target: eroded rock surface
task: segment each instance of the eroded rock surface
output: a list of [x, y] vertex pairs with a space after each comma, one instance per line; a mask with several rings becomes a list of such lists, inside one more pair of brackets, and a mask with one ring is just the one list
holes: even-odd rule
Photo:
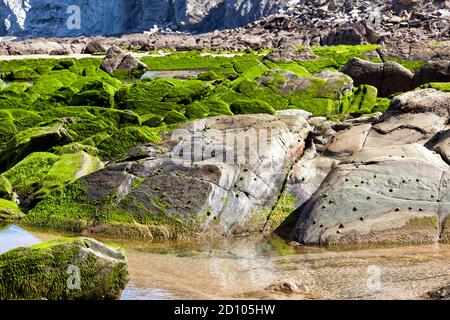
[[323, 178], [324, 174], [317, 175], [316, 181], [324, 180], [319, 185], [309, 182], [309, 188], [316, 191], [305, 203], [295, 190], [308, 189], [308, 170], [304, 170], [305, 181], [303, 186], [292, 185], [290, 190], [303, 204], [300, 208], [299, 219], [294, 232], [294, 239], [303, 243], [326, 244], [363, 243], [433, 243], [439, 241], [448, 241], [449, 228], [448, 217], [450, 210], [449, 194], [450, 170], [446, 157], [449, 94], [432, 89], [424, 89], [403, 94], [394, 98], [388, 111], [381, 117], [371, 123], [360, 123], [338, 132], [334, 140], [323, 154], [307, 160], [303, 158], [299, 163], [310, 161], [325, 164], [321, 166], [327, 175]]
[[123, 50], [116, 46], [112, 46], [112, 47], [108, 49], [107, 54], [102, 63], [100, 67], [103, 70], [112, 75], [121, 76], [119, 73], [127, 74], [131, 76], [135, 75], [136, 78], [140, 78], [142, 75], [148, 68], [144, 63], [123, 51]]
[[[61, 194], [46, 198], [25, 219], [29, 223], [88, 232], [102, 232], [131, 236], [171, 238], [186, 234], [214, 235], [233, 234], [244, 234], [261, 230], [265, 225], [278, 198], [291, 167], [302, 155], [307, 137], [311, 129], [306, 118], [310, 115], [303, 113], [281, 112], [278, 116], [264, 115], [248, 115], [206, 118], [183, 125], [159, 145], [146, 145], [130, 150], [121, 161], [112, 164], [104, 169], [82, 178]], [[79, 213], [79, 220], [64, 214], [68, 206]]]

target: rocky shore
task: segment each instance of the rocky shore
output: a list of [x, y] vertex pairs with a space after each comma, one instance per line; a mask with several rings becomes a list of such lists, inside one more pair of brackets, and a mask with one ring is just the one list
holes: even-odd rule
[[[63, 38], [52, 38], [51, 34], [43, 38], [24, 40], [19, 37], [11, 42], [6, 36], [0, 44], [0, 55], [49, 54], [58, 55], [62, 54], [103, 53], [113, 44], [128, 50], [144, 51], [163, 50], [169, 49], [178, 51], [201, 50], [230, 50], [234, 51], [257, 50], [290, 46], [309, 46], [351, 44], [352, 45], [368, 43], [375, 44], [386, 44], [387, 52], [381, 51], [384, 55], [413, 60], [421, 60], [427, 55], [435, 56], [443, 54], [448, 57], [448, 46], [441, 46], [440, 42], [449, 40], [450, 5], [448, 1], [440, 0], [424, 0], [414, 1], [392, 0], [363, 1], [359, 0], [340, 1], [328, 0], [311, 0], [283, 7], [276, 4], [266, 3], [267, 7], [273, 8], [264, 11], [270, 16], [258, 15], [249, 15], [249, 19], [262, 18], [243, 26], [230, 25], [218, 30], [201, 29], [204, 33], [193, 34], [192, 30], [180, 31], [172, 31], [161, 28], [151, 32], [137, 33], [130, 29], [122, 31], [124, 35], [113, 37], [89, 36], [90, 29], [81, 29], [79, 37]], [[43, 36], [46, 29], [38, 33]], [[209, 10], [206, 5], [203, 10]]]
[[[246, 236], [258, 233], [275, 234], [296, 245], [427, 244], [448, 243], [450, 238], [450, 139], [450, 5], [448, 1], [332, 1], [320, 0], [282, 7], [278, 13], [238, 28], [199, 34], [165, 31], [124, 35], [120, 37], [88, 37], [0, 41], [0, 56], [47, 54], [46, 59], [4, 59], [0, 63], [0, 220], [92, 236], [99, 235], [155, 241]], [[0, 256], [0, 299], [117, 299], [129, 279], [124, 254], [89, 238], [72, 238], [14, 250]], [[79, 290], [65, 291], [65, 269], [75, 264], [86, 277]], [[432, 299], [447, 298], [447, 286], [427, 294]], [[267, 290], [297, 288], [281, 282]], [[43, 285], [27, 286], [30, 280]]]

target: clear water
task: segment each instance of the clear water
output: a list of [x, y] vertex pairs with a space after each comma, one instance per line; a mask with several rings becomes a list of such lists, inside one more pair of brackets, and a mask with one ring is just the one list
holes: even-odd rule
[[[187, 242], [147, 243], [136, 241], [101, 238], [97, 238], [107, 243], [115, 242], [123, 247], [128, 260], [130, 276], [130, 281], [122, 296], [122, 300], [199, 299], [236, 299], [240, 298], [261, 299], [414, 299], [421, 298], [425, 292], [450, 283], [450, 245], [439, 245], [392, 247], [367, 247], [334, 250], [312, 247], [293, 247], [275, 239], [252, 239], [220, 240], [205, 242]], [[57, 237], [61, 234], [39, 230], [26, 230], [14, 225], [0, 227], [0, 253], [19, 246], [30, 245]], [[267, 286], [281, 281], [296, 282], [301, 289], [290, 294], [277, 291], [266, 290]]]
[[190, 77], [194, 77], [207, 70], [205, 69], [189, 69], [187, 70], [178, 70], [156, 71], [148, 71], [143, 74], [141, 78], [142, 79], [163, 78], [167, 78], [186, 79]]

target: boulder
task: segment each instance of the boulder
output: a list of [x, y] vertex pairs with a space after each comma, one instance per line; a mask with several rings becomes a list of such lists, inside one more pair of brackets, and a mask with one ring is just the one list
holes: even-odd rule
[[387, 116], [391, 116], [393, 114], [403, 114], [432, 113], [438, 116], [445, 117], [449, 116], [450, 106], [450, 94], [433, 89], [423, 89], [421, 90], [413, 91], [402, 94], [395, 97], [394, 98], [387, 112]]
[[5, 220], [17, 220], [23, 217], [24, 215], [21, 211], [16, 202], [11, 201], [3, 199], [0, 199], [0, 221]]
[[343, 67], [339, 70], [353, 79], [355, 86], [363, 85], [364, 84], [376, 87], [380, 96], [385, 97], [392, 95], [390, 94], [405, 92], [411, 90], [413, 86], [412, 85], [413, 73], [409, 70], [395, 62], [375, 63], [357, 58], [353, 58]]
[[446, 129], [446, 125], [450, 106], [450, 93], [441, 92], [434, 89], [425, 89], [421, 90], [409, 92], [396, 96], [392, 101], [390, 106], [387, 111], [372, 127], [364, 143], [364, 147], [382, 147], [388, 145], [398, 145], [419, 142], [417, 143], [425, 144], [438, 133]]
[[318, 155], [313, 148], [306, 150], [303, 156], [293, 167], [291, 171], [287, 182], [286, 189], [289, 194], [295, 197], [295, 208], [301, 207], [304, 203], [308, 201], [317, 190], [330, 172], [339, 164], [339, 161], [331, 158]]
[[440, 288], [427, 292], [425, 296], [430, 299], [435, 300], [449, 300], [450, 298], [450, 285], [447, 285]]
[[436, 154], [419, 144], [407, 144], [372, 148], [366, 147], [341, 162], [326, 178], [320, 187], [302, 208], [295, 231], [295, 240], [302, 243], [319, 244], [368, 243], [433, 243], [438, 241], [440, 236], [441, 223], [447, 216], [450, 209], [448, 184], [450, 177], [449, 166]]
[[26, 222], [35, 225], [44, 225], [77, 231], [107, 233], [117, 235], [150, 238], [174, 238], [186, 236], [213, 236], [235, 234], [245, 234], [259, 231], [264, 227], [281, 192], [290, 169], [303, 153], [306, 138], [311, 130], [308, 122], [301, 114], [273, 115], [261, 114], [206, 118], [185, 124], [168, 136], [158, 145], [144, 145], [131, 150], [118, 161], [97, 172], [84, 177], [69, 186], [59, 194], [48, 196], [27, 215]]
[[44, 300], [103, 300], [118, 299], [129, 280], [126, 259], [122, 252], [107, 246], [93, 239], [85, 238], [64, 238], [43, 243], [30, 247], [18, 248], [0, 255], [0, 300]]
[[117, 46], [113, 45], [112, 47], [108, 49], [107, 54], [104, 59], [100, 67], [103, 70], [111, 75], [118, 77], [129, 77], [140, 78], [145, 71], [149, 68], [144, 63], [139, 60], [135, 58], [130, 54], [128, 54]]
[[103, 53], [107, 51], [107, 50], [101, 42], [102, 41], [96, 40], [92, 40], [94, 41], [90, 41], [86, 46], [83, 51], [83, 53], [88, 54], [92, 54]]
[[10, 168], [30, 154], [34, 152], [47, 151], [56, 146], [62, 145], [71, 141], [71, 137], [61, 121], [55, 124], [43, 127], [34, 127], [18, 133], [0, 153], [0, 169], [4, 170]]
[[450, 60], [441, 60], [433, 61], [435, 60], [426, 62], [419, 70], [416, 71], [413, 80], [413, 87], [417, 87], [424, 84], [435, 82], [450, 82]]

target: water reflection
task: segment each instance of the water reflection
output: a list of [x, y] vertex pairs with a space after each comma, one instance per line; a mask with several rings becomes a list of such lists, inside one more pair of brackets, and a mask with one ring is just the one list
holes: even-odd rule
[[[429, 245], [421, 246], [340, 248], [330, 249], [311, 247], [293, 246], [278, 238], [219, 239], [200, 242], [182, 241], [155, 243], [96, 237], [105, 243], [116, 243], [123, 247], [128, 260], [130, 281], [122, 296], [123, 300], [170, 299], [235, 299], [239, 298], [268, 299], [406, 299], [419, 298], [427, 291], [450, 283], [450, 245]], [[27, 231], [13, 225], [0, 227], [0, 253], [16, 247], [30, 245], [62, 235], [46, 231], [32, 230]], [[286, 293], [266, 289], [280, 282], [294, 283], [303, 290], [297, 292]]]
[[35, 236], [31, 233], [15, 225], [0, 224], [0, 254], [8, 251], [18, 247], [28, 246], [40, 243], [41, 241]]

